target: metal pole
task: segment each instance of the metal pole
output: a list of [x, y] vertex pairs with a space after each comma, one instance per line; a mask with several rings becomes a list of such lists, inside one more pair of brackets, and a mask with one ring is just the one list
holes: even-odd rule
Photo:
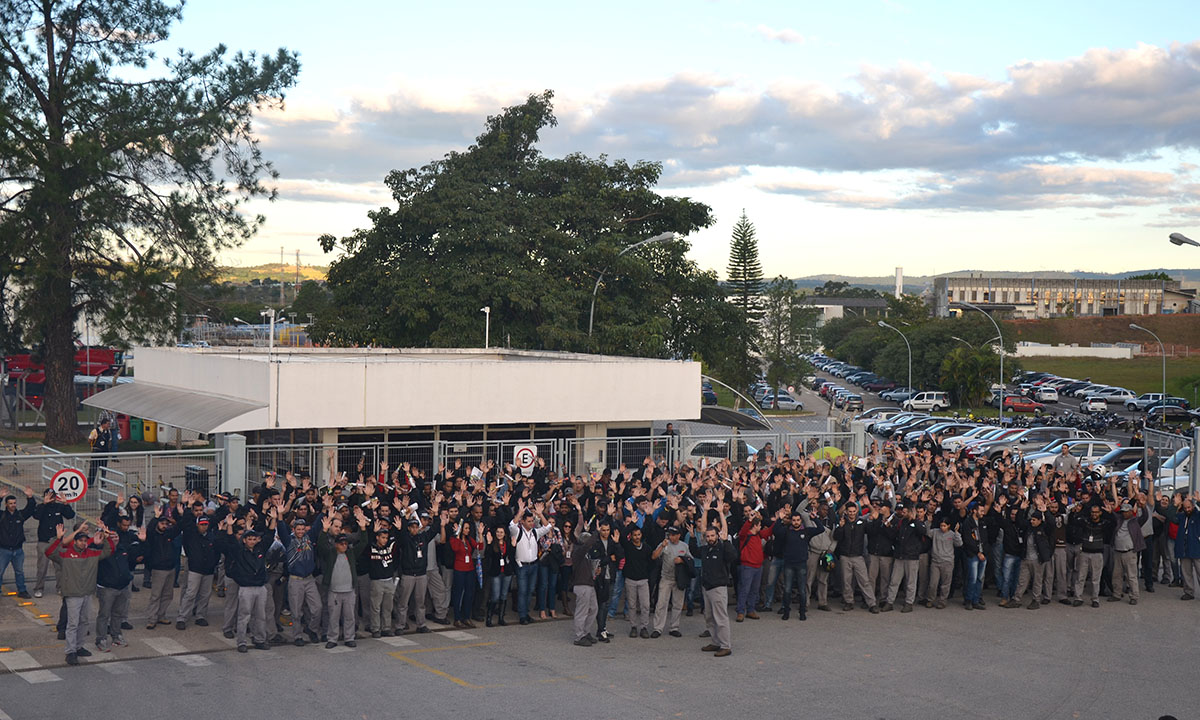
[[[641, 246], [652, 243], [667, 240], [672, 240], [676, 238], [676, 233], [672, 232], [666, 232], [638, 242], [628, 246], [619, 252], [616, 257], [619, 258], [629, 252]], [[589, 339], [592, 335], [595, 303], [598, 289], [604, 275], [608, 270], [607, 266], [600, 274], [594, 286], [590, 310], [589, 311], [589, 324], [588, 333]]]
[[1161, 408], [1162, 420], [1165, 430], [1166, 416], [1166, 364], [1165, 347], [1159, 337], [1153, 332], [1146, 328], [1135, 323], [1130, 323], [1129, 328], [1143, 331], [1151, 335], [1159, 343], [1162, 366], [1162, 389]]
[[882, 320], [878, 320], [878, 325], [881, 327], [885, 327], [893, 330], [899, 334], [905, 342], [908, 353], [908, 387], [910, 393], [914, 393], [915, 389], [912, 384], [912, 375], [911, 371], [912, 359], [911, 346], [905, 335], [897, 328], [889, 324]]
[[978, 306], [961, 300], [957, 302], [962, 305], [977, 310], [986, 316], [992, 323], [996, 330], [999, 341], [999, 373], [1000, 377], [999, 404], [998, 421], [1002, 425], [1003, 416], [1004, 390], [1005, 384], [1004, 379], [1003, 362], [1005, 351], [1004, 352], [1002, 333], [998, 324], [990, 314]]

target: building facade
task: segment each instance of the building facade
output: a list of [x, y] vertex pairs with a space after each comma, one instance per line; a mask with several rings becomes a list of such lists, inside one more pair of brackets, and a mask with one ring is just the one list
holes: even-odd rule
[[955, 303], [970, 303], [991, 310], [1006, 312], [1019, 319], [1122, 315], [1143, 315], [1180, 312], [1190, 307], [1178, 281], [1158, 280], [993, 277], [980, 274], [967, 276], [939, 277], [934, 280], [934, 312], [937, 317], [946, 317]]

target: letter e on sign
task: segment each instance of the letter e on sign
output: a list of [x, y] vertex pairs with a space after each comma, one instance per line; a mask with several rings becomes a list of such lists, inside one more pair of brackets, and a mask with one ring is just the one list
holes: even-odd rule
[[527, 475], [532, 471], [538, 452], [536, 445], [522, 445], [514, 447], [513, 463], [520, 471], [523, 475]]
[[86, 494], [88, 487], [86, 475], [82, 472], [74, 468], [65, 468], [55, 473], [51, 480], [51, 488], [62, 501], [69, 503], [76, 502]]

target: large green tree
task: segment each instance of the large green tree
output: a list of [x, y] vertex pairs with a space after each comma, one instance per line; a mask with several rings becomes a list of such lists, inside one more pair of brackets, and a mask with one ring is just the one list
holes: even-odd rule
[[282, 49], [271, 55], [229, 54], [223, 45], [201, 56], [182, 51], [170, 57], [155, 53], [182, 15], [182, 6], [153, 0], [7, 0], [0, 4], [0, 211], [0, 266], [11, 275], [24, 339], [39, 344], [46, 364], [47, 443], [69, 443], [78, 437], [73, 383], [74, 321], [85, 312], [112, 333], [134, 338], [169, 334], [175, 325], [173, 280], [179, 271], [211, 268], [216, 253], [249, 237], [263, 220], [240, 212], [244, 201], [272, 194], [262, 181], [274, 172], [261, 154], [250, 127], [253, 110], [281, 104], [284, 91], [294, 83], [299, 67], [296, 56]]
[[[491, 336], [495, 344], [523, 348], [679, 357], [698, 355], [712, 363], [722, 348], [704, 338], [729, 331], [724, 325], [738, 320], [721, 306], [721, 292], [714, 274], [700, 271], [685, 255], [689, 246], [682, 236], [712, 223], [709, 207], [685, 198], [661, 196], [654, 191], [662, 165], [573, 155], [550, 158], [538, 151], [539, 133], [556, 124], [549, 91], [492, 116], [473, 145], [418, 168], [390, 172], [386, 179], [396, 204], [370, 212], [370, 226], [345, 238], [321, 237], [325, 251], [341, 250], [327, 274], [331, 311], [317, 319], [313, 337], [333, 344], [457, 347], [479, 347], [484, 339], [483, 306], [491, 307]], [[666, 232], [678, 233], [677, 239], [650, 243], [624, 253], [633, 244]], [[599, 275], [604, 277], [595, 294], [594, 331], [588, 335], [589, 310]]]
[[767, 382], [773, 387], [791, 383], [799, 383], [800, 376], [811, 368], [802, 356], [816, 348], [815, 327], [817, 312], [814, 307], [805, 303], [803, 295], [798, 293], [795, 282], [781, 275], [767, 285], [764, 293], [763, 314], [760, 324], [760, 345], [767, 368], [766, 372]]

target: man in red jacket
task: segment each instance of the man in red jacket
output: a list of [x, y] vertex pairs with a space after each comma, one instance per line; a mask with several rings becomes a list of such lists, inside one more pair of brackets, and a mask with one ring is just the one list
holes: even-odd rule
[[772, 535], [773, 527], [763, 527], [761, 517], [756, 511], [749, 511], [746, 520], [738, 534], [738, 545], [740, 552], [740, 563], [736, 622], [742, 622], [746, 618], [759, 619], [754, 607], [759, 594], [764, 558], [763, 545]]

